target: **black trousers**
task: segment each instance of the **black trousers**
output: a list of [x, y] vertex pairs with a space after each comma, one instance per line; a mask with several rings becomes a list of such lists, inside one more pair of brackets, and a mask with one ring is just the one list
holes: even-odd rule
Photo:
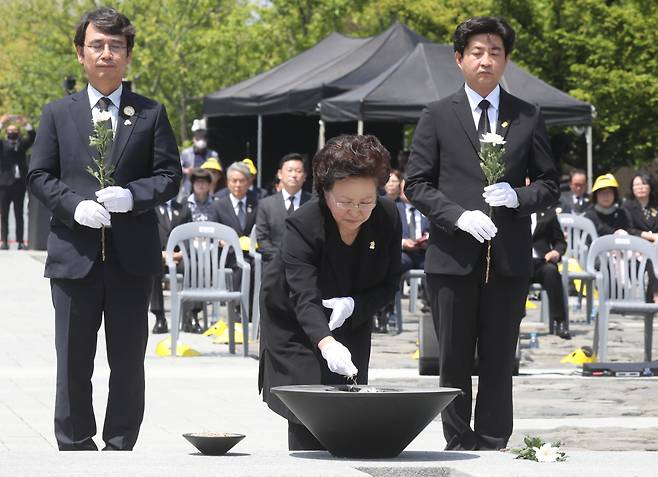
[[148, 337], [147, 318], [149, 298], [153, 279], [149, 276], [136, 276], [128, 274], [119, 264], [112, 246], [111, 233], [107, 233], [108, 243], [106, 261], [98, 259], [87, 276], [81, 279], [51, 279], [52, 298], [55, 310], [55, 340], [57, 360], [57, 376], [55, 414], [55, 434], [60, 450], [95, 449], [92, 438], [96, 433], [96, 425], [92, 402], [92, 377], [98, 332], [104, 315], [107, 355], [110, 368], [109, 392], [102, 438], [109, 450], [131, 450], [137, 439], [144, 412], [144, 357]]
[[548, 296], [550, 317], [553, 321], [560, 322], [565, 322], [566, 311], [564, 289], [561, 276], [555, 263], [549, 263], [542, 259], [533, 259], [533, 275], [530, 281], [532, 283], [539, 283], [546, 291]]
[[9, 225], [8, 227], [10, 205], [13, 203], [14, 207], [14, 214], [16, 226], [15, 232], [16, 234], [16, 241], [23, 244], [24, 232], [24, 224], [23, 213], [26, 189], [25, 182], [21, 179], [14, 181], [13, 185], [5, 186], [0, 186], [0, 238], [4, 243], [8, 243], [8, 239]]
[[[503, 277], [493, 271], [485, 285], [485, 267], [483, 259], [473, 272], [466, 276], [427, 274], [427, 280], [434, 323], [440, 346], [440, 386], [459, 388], [463, 391], [442, 413], [442, 422], [447, 445], [445, 450], [489, 450], [504, 448], [513, 430], [512, 382], [515, 350], [528, 287], [528, 277]], [[479, 359], [479, 375], [474, 430], [470, 427], [472, 403], [472, 375], [476, 345]]]

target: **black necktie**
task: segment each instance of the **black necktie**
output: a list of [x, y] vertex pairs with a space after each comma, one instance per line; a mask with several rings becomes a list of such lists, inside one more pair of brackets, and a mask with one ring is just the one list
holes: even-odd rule
[[488, 109], [490, 105], [490, 101], [483, 99], [479, 104], [479, 108], [481, 109], [481, 113], [478, 125], [478, 140], [481, 140], [483, 135], [491, 131], [490, 123], [488, 115]]
[[239, 201], [238, 204], [238, 219], [241, 229], [244, 230], [246, 225], [246, 216], [243, 205], [243, 201]]
[[410, 211], [409, 226], [409, 234], [411, 239], [414, 240], [416, 239], [416, 216], [415, 214], [416, 210], [413, 206], [408, 210]]
[[[111, 104], [111, 100], [109, 98], [105, 97], [101, 97], [98, 101], [97, 105], [100, 111], [103, 112], [109, 111], [109, 105]], [[112, 123], [111, 119], [106, 120], [99, 123], [100, 124], [111, 130], [112, 130]]]
[[293, 211], [294, 213], [294, 196], [290, 196], [288, 199], [290, 202], [290, 204], [288, 208], [287, 209], [287, 215], [290, 215]]

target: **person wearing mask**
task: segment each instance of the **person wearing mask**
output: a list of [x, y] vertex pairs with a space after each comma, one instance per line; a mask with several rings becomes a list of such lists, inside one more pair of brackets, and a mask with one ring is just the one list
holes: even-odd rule
[[571, 213], [579, 215], [583, 214], [591, 205], [590, 197], [587, 193], [587, 176], [585, 171], [580, 169], [573, 169], [570, 173], [570, 179], [569, 186], [570, 190], [561, 194], [559, 204], [560, 211], [563, 213]]
[[282, 186], [282, 190], [259, 201], [256, 222], [257, 243], [264, 262], [270, 262], [275, 254], [279, 250], [285, 227], [286, 218], [311, 198], [311, 194], [302, 190], [306, 177], [304, 158], [300, 154], [290, 153], [281, 158], [277, 175]]
[[[24, 201], [26, 190], [27, 160], [26, 153], [34, 142], [36, 134], [32, 126], [24, 116], [17, 116], [5, 114], [0, 119], [0, 129], [9, 122], [11, 123], [6, 126], [6, 139], [0, 141], [0, 238], [2, 242], [0, 249], [9, 250], [9, 226], [8, 222], [10, 206], [13, 204], [15, 223], [15, 236], [18, 250], [25, 249], [24, 238]], [[19, 126], [24, 126], [27, 135], [23, 137]]]
[[[658, 200], [656, 197], [656, 186], [653, 177], [649, 174], [645, 172], [638, 172], [631, 178], [631, 192], [629, 198], [624, 202], [622, 206], [628, 214], [630, 219], [630, 226], [628, 230], [629, 234], [640, 237], [654, 244], [658, 236]], [[647, 263], [648, 279], [647, 302], [653, 302], [658, 303], [658, 282], [653, 272], [653, 262]]]
[[627, 235], [628, 231], [631, 227], [631, 221], [627, 209], [620, 207], [619, 202], [618, 183], [613, 174], [610, 173], [598, 176], [592, 188], [592, 207], [585, 212], [584, 216], [592, 221], [595, 225], [599, 237], [610, 234]]
[[323, 449], [322, 445], [282, 402], [270, 390], [274, 386], [298, 384], [346, 384], [348, 377], [354, 377], [359, 384], [367, 384], [371, 342], [371, 319], [375, 311], [393, 299], [399, 282], [401, 226], [395, 204], [377, 193], [389, 178], [390, 154], [373, 135], [344, 135], [331, 138], [312, 160], [317, 196], [288, 217], [280, 251], [266, 269], [263, 278], [261, 297], [261, 327], [259, 385], [264, 400], [272, 410], [288, 420], [288, 445], [290, 450], [308, 450]]
[[189, 195], [191, 192], [191, 175], [193, 170], [197, 169], [210, 158], [215, 158], [219, 161], [218, 153], [214, 150], [208, 148], [207, 137], [207, 128], [205, 119], [195, 119], [191, 128], [193, 135], [193, 142], [192, 146], [182, 150], [180, 154], [181, 164], [185, 179], [183, 183], [184, 195]]

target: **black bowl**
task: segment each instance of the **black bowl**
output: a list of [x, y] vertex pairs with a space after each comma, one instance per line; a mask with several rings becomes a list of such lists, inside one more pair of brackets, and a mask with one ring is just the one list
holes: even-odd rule
[[200, 433], [191, 433], [183, 434], [183, 436], [199, 450], [202, 454], [215, 456], [224, 454], [227, 452], [245, 437], [246, 435], [230, 433], [220, 433], [202, 432]]
[[[462, 390], [452, 388], [425, 389], [402, 387], [303, 385], [275, 387], [271, 389], [332, 455], [339, 457], [362, 458], [392, 458], [400, 454], [407, 446]], [[363, 390], [367, 392], [354, 392]]]

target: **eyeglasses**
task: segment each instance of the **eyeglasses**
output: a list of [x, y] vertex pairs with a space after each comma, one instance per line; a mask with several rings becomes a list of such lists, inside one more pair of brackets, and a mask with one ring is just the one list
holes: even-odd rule
[[341, 202], [334, 199], [332, 194], [332, 198], [337, 208], [345, 210], [353, 209], [362, 210], [366, 211], [374, 209], [377, 203], [376, 201], [370, 202], [361, 202], [357, 203], [347, 202]]
[[93, 43], [84, 45], [91, 50], [94, 54], [100, 54], [104, 52], [106, 47], [107, 46], [112, 54], [117, 55], [122, 54], [127, 49], [127, 45], [120, 43], [104, 43], [97, 42]]

